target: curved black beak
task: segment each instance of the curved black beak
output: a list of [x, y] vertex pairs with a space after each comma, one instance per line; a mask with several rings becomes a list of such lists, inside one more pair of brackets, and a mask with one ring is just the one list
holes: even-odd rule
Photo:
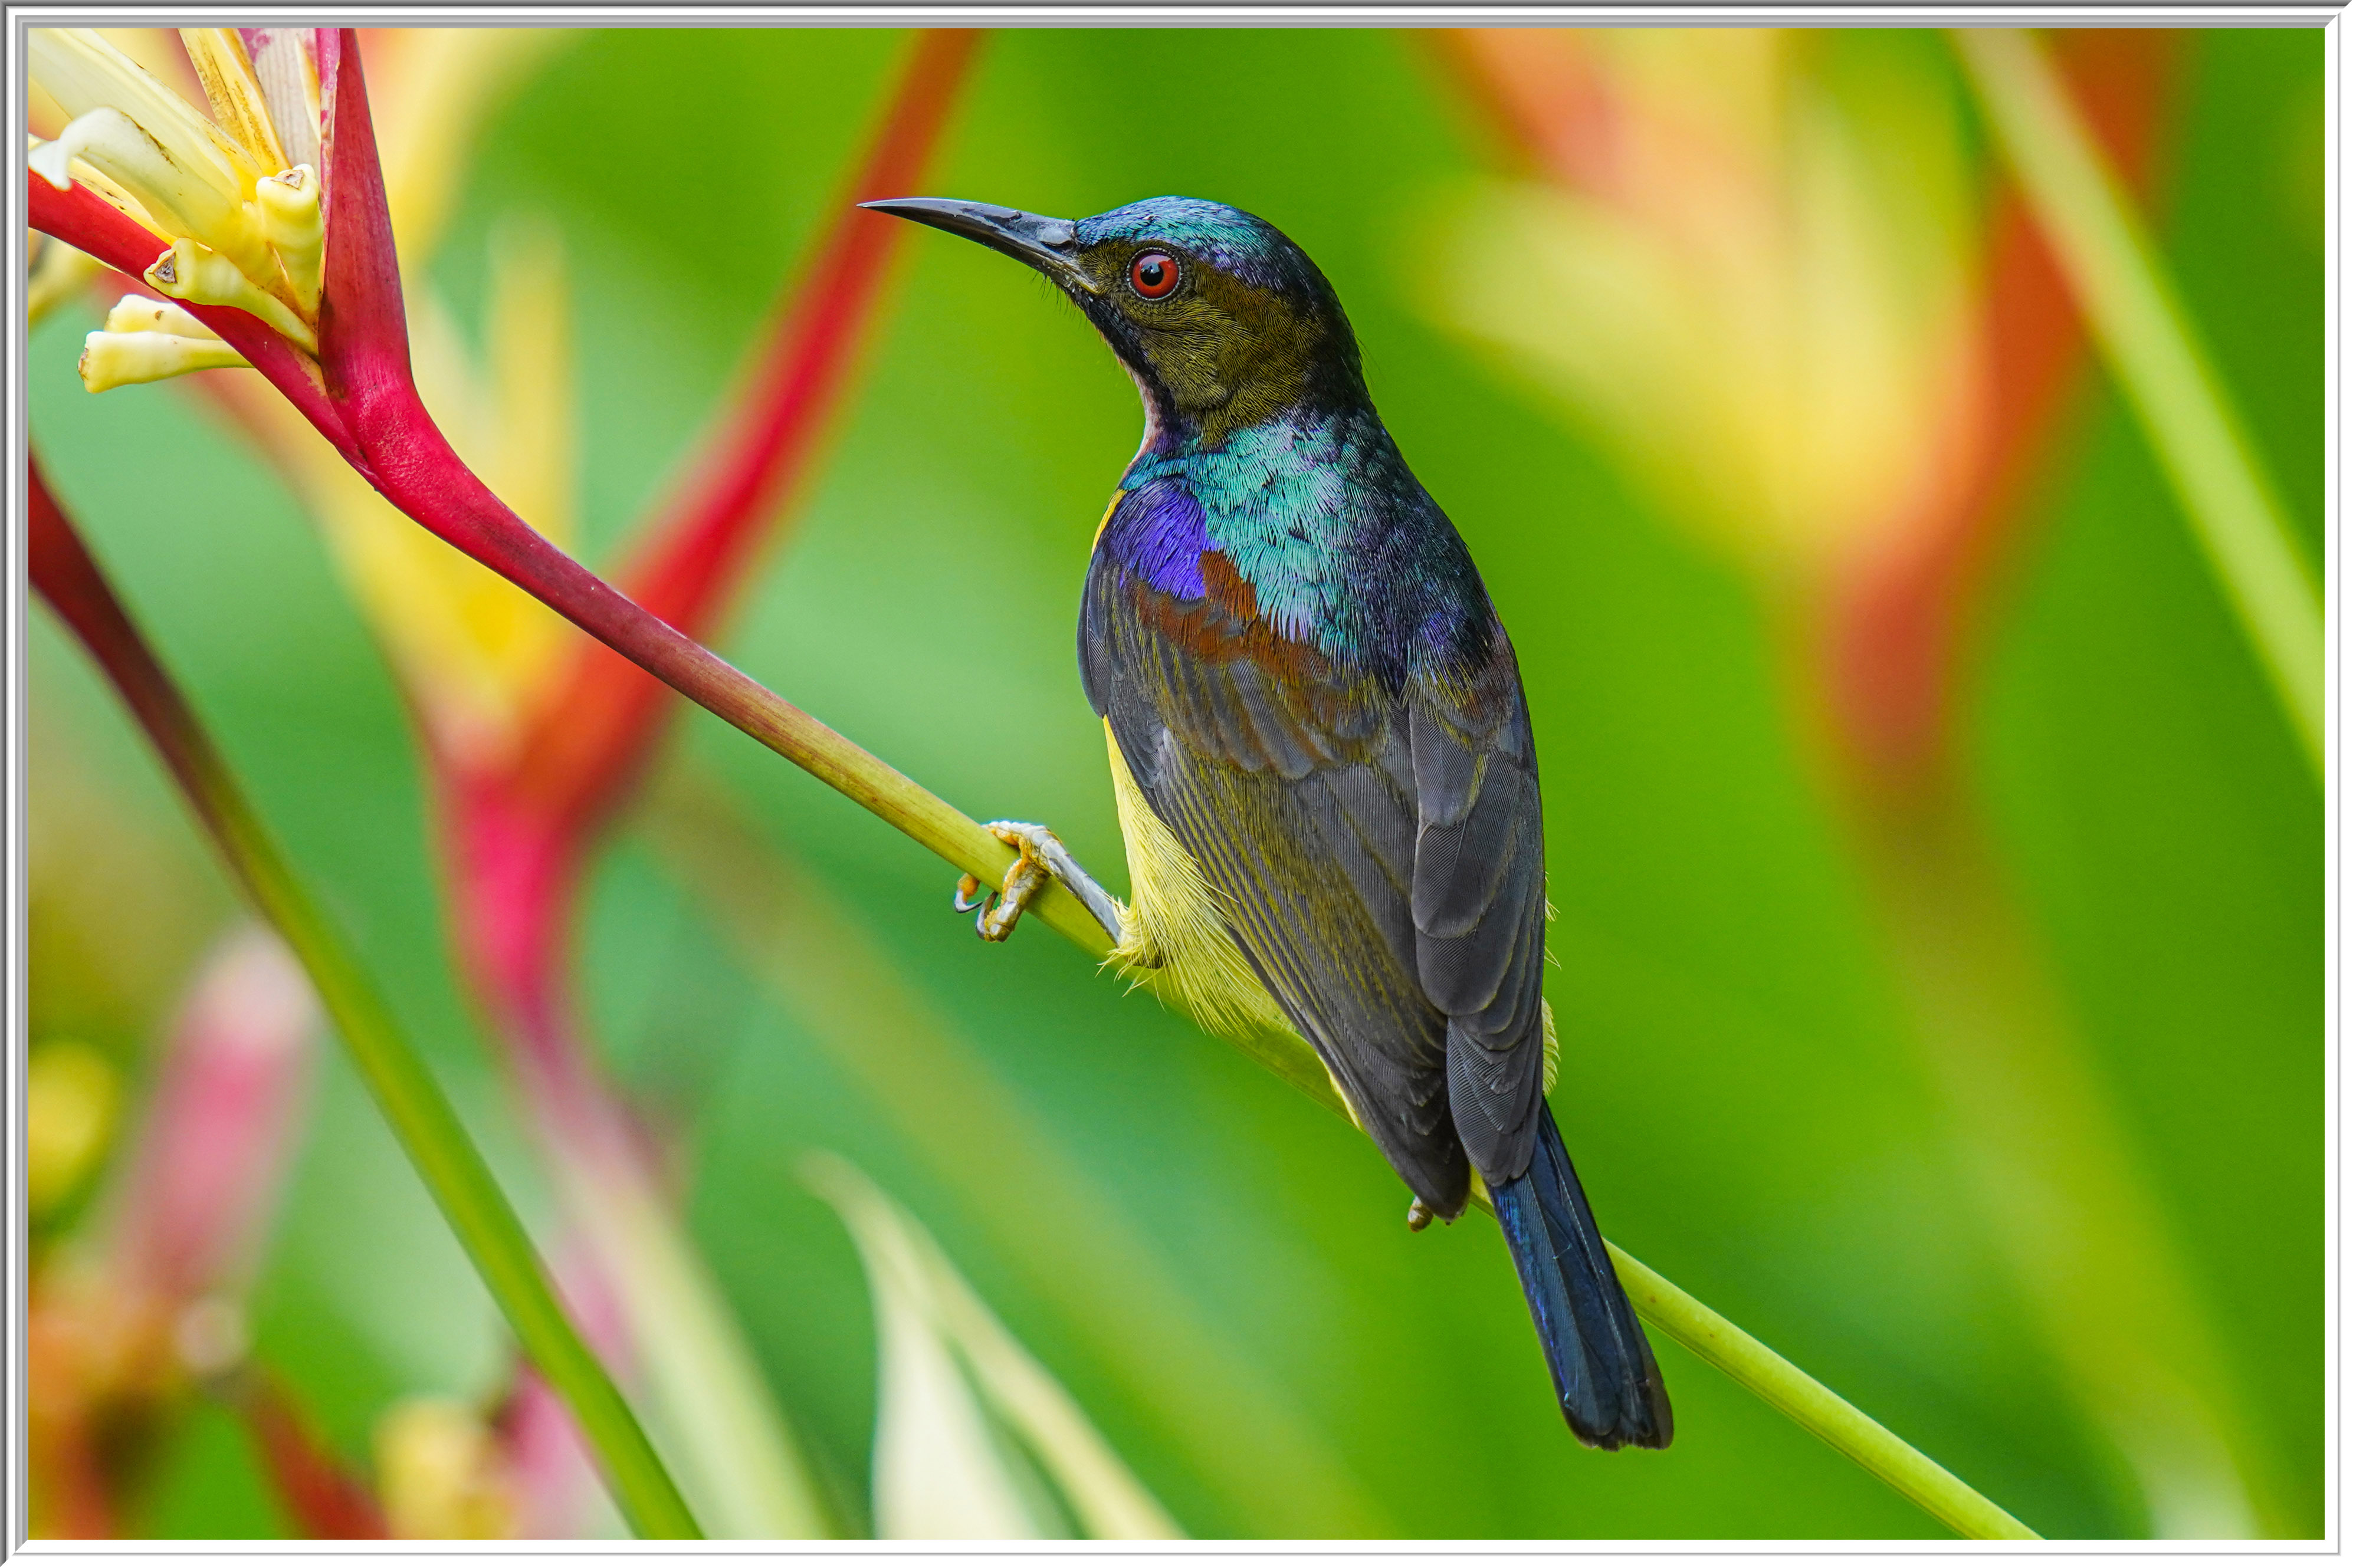
[[1089, 293], [1098, 292], [1094, 282], [1075, 264], [1079, 245], [1074, 223], [985, 204], [942, 198], [894, 198], [861, 203], [861, 206], [933, 226], [976, 241], [1033, 267], [1057, 281]]

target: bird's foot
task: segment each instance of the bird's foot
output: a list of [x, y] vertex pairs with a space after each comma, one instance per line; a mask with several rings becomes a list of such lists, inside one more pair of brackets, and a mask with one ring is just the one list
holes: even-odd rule
[[958, 912], [976, 912], [976, 930], [983, 941], [1002, 942], [1008, 938], [1023, 912], [1051, 881], [1059, 880], [1086, 906], [1115, 944], [1121, 938], [1121, 920], [1117, 902], [1076, 862], [1054, 834], [1040, 825], [1000, 820], [985, 825], [999, 841], [1017, 850], [1017, 858], [1007, 872], [1001, 891], [992, 895], [970, 874], [960, 877], [954, 903]]

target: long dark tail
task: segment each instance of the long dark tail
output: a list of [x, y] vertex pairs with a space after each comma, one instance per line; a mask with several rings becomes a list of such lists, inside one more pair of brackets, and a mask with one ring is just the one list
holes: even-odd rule
[[1495, 1212], [1509, 1244], [1565, 1416], [1577, 1437], [1589, 1447], [1665, 1448], [1672, 1437], [1672, 1412], [1652, 1352], [1622, 1289], [1550, 1111], [1540, 1100], [1538, 1133], [1528, 1172], [1493, 1189]]

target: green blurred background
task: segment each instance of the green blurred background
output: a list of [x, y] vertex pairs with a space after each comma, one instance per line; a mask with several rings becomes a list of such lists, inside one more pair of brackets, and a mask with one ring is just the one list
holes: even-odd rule
[[[1270, 217], [1314, 256], [1346, 300], [1389, 428], [1468, 540], [1518, 647], [1546, 769], [1563, 1128], [1610, 1236], [2051, 1536], [2134, 1536], [2151, 1523], [2133, 1479], [2069, 1394], [1958, 1167], [1967, 1155], [1918, 1049], [1864, 875], [1791, 716], [1773, 625], [1747, 579], [1664, 515], [1596, 439], [1427, 309], [1431, 213], [1501, 164], [1498, 144], [1411, 34], [1035, 29], [992, 37], [946, 139], [934, 191], [1075, 216], [1166, 191], [1218, 197]], [[1504, 1249], [1483, 1220], [1409, 1235], [1403, 1189], [1361, 1137], [1039, 930], [987, 948], [947, 908], [946, 868], [698, 710], [673, 727], [659, 787], [726, 790], [914, 1010], [870, 1045], [794, 994], [791, 950], [751, 963], [655, 836], [628, 821], [600, 862], [578, 934], [591, 1024], [616, 1075], [680, 1129], [691, 1224], [846, 1521], [863, 1521], [875, 1408], [874, 1329], [854, 1249], [794, 1170], [806, 1148], [846, 1153], [906, 1204], [1192, 1533], [1493, 1537], [1907, 1537], [1939, 1531], [1888, 1489], [1662, 1338], [1678, 1438], [1664, 1455], [1584, 1452], [1554, 1411]], [[2301, 1535], [2322, 1525], [2324, 1194], [2321, 798], [2128, 411], [2092, 363], [2036, 466], [1966, 671], [1957, 733], [1989, 845], [2107, 1091], [2274, 1472], [2274, 1517]], [[917, 237], [822, 473], [719, 647], [736, 663], [973, 815], [1045, 820], [1116, 888], [1125, 878], [1098, 726], [1079, 689], [1071, 640], [1088, 535], [1135, 441], [1134, 390], [1082, 321], [1032, 277], [975, 247]], [[558, 225], [575, 271], [586, 558], [597, 562], [667, 483], [725, 390], [783, 273], [824, 217], [906, 41], [896, 32], [725, 29], [585, 34], [548, 58], [488, 120], [432, 275], [467, 322], [480, 314], [486, 236], [516, 210]], [[84, 314], [63, 310], [31, 340], [30, 428], [55, 487], [533, 1215], [549, 1206], [448, 964], [416, 752], [394, 685], [304, 512], [270, 469], [180, 385], [87, 396], [72, 372]], [[2316, 554], [2322, 510], [2322, 34], [2252, 28], [2179, 38], [2158, 120], [2151, 216], [2186, 302]], [[74, 1036], [138, 1072], [231, 894], [109, 694], [45, 614], [31, 620], [34, 1041]], [[255, 1343], [355, 1466], [385, 1405], [421, 1390], [481, 1396], [503, 1368], [496, 1315], [341, 1058], [331, 1060], [254, 1300]], [[164, 1535], [272, 1535], [287, 1529], [237, 1425], [203, 1407], [175, 1436], [142, 1529]], [[1960, 79], [1930, 34], [1846, 37], [1854, 57]]]

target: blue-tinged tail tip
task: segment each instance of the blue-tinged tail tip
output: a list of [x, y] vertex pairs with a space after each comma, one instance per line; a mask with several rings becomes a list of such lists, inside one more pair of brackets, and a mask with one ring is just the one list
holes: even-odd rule
[[1495, 1210], [1520, 1277], [1564, 1415], [1577, 1438], [1590, 1447], [1665, 1448], [1672, 1437], [1672, 1413], [1652, 1352], [1621, 1286], [1547, 1106], [1543, 1110], [1531, 1165], [1522, 1177], [1494, 1186]]

